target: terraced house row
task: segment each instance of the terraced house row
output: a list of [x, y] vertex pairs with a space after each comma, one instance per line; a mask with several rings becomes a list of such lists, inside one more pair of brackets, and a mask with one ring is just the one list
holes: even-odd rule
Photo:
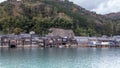
[[3, 35], [0, 36], [0, 47], [12, 47], [10, 48], [15, 47], [61, 47], [59, 48], [64, 47], [116, 47], [120, 46], [120, 38], [119, 34], [118, 36], [109, 37], [105, 36], [99, 37], [87, 37], [79, 36], [75, 36], [73, 31], [72, 30], [68, 30], [56, 28], [52, 28], [48, 30], [51, 32], [47, 34], [49, 35], [44, 36], [40, 36], [34, 33], [36, 32], [32, 31], [29, 33], [22, 33], [18, 35], [11, 34]]

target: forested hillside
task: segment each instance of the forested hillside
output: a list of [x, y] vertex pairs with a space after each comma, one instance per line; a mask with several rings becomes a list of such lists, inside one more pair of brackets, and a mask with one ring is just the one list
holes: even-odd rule
[[[34, 31], [38, 34], [43, 36], [49, 32], [48, 29], [54, 27], [56, 28], [71, 29], [75, 32], [76, 35], [83, 36], [93, 36], [110, 35], [108, 36], [115, 34], [120, 34], [120, 28], [117, 24], [117, 28], [115, 24], [116, 22], [116, 20], [111, 20], [111, 19], [106, 17], [106, 16], [99, 15], [95, 13], [89, 11], [77, 5], [72, 2], [70, 2], [67, 0], [18, 0], [20, 1], [14, 0], [7, 0], [9, 1], [2, 2], [0, 5], [0, 28], [1, 32], [5, 33], [5, 34], [9, 33], [13, 33], [18, 34], [21, 32], [29, 33], [30, 31]], [[118, 19], [117, 22], [119, 22]]]

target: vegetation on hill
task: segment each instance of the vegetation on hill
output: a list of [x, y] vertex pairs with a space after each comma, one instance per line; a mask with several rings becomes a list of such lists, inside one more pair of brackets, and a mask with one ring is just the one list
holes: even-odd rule
[[15, 0], [9, 0], [0, 4], [0, 30], [7, 34], [8, 33], [13, 33], [18, 34], [21, 32], [29, 33], [30, 31], [34, 31], [38, 34], [43, 36], [49, 32], [48, 29], [53, 27], [55, 28], [72, 29], [75, 33], [75, 35], [84, 36], [94, 36], [109, 35], [109, 36], [113, 34], [118, 34], [120, 33], [120, 29], [119, 26], [113, 23], [117, 21], [114, 21], [108, 18], [106, 18], [106, 16], [99, 15], [97, 14], [84, 9], [77, 5], [72, 2], [70, 2], [67, 0], [23, 0], [19, 1]]

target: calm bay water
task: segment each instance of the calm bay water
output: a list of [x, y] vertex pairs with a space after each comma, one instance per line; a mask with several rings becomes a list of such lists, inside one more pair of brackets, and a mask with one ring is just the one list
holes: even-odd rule
[[62, 49], [56, 48], [49, 48], [45, 49], [37, 48], [31, 48], [33, 49], [28, 48], [22, 49], [23, 48], [11, 49], [3, 48], [5, 49], [0, 49], [0, 68], [119, 68], [120, 64], [120, 48], [101, 48], [103, 49], [99, 48], [60, 48]]

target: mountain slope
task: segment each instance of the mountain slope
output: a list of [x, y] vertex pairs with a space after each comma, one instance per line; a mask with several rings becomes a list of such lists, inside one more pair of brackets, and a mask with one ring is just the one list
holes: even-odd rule
[[23, 0], [19, 1], [13, 0], [9, 0], [0, 4], [0, 22], [1, 26], [0, 27], [1, 31], [4, 31], [4, 33], [15, 33], [17, 34], [21, 32], [28, 32], [32, 30], [41, 35], [44, 35], [48, 33], [48, 29], [52, 27], [58, 28], [71, 29], [75, 32], [76, 35], [87, 36], [103, 35], [104, 34], [109, 35], [113, 34], [113, 29], [112, 27], [113, 23], [110, 19], [106, 18], [106, 16], [99, 15], [95, 13], [89, 11], [77, 5], [72, 3], [67, 0]]

